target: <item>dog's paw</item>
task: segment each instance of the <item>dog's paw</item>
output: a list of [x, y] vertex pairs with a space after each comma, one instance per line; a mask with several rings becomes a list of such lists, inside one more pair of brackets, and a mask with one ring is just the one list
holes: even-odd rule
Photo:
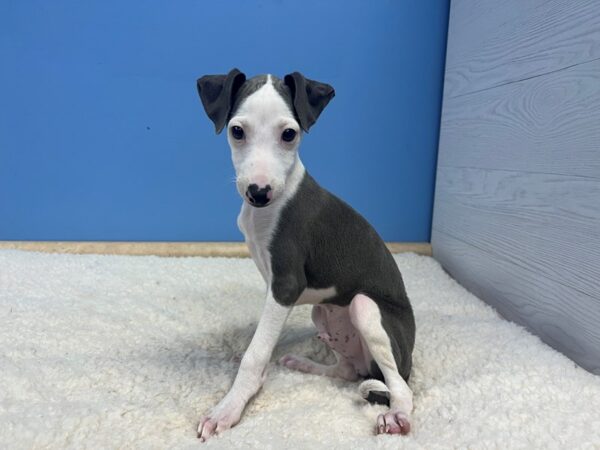
[[378, 434], [398, 434], [405, 435], [409, 433], [411, 428], [410, 422], [408, 416], [404, 413], [400, 411], [391, 411], [391, 410], [384, 414], [380, 414], [377, 419], [376, 432]]
[[219, 433], [232, 427], [239, 422], [243, 408], [225, 399], [216, 406], [204, 417], [200, 420], [197, 431], [197, 436], [202, 443], [214, 435]]
[[309, 359], [291, 354], [287, 354], [279, 359], [279, 364], [284, 366], [290, 369], [299, 371], [307, 373], [315, 373], [315, 363], [310, 360]]
[[278, 364], [291, 368], [293, 368], [293, 366], [297, 360], [297, 359], [296, 355], [290, 354], [286, 354], [278, 360]]

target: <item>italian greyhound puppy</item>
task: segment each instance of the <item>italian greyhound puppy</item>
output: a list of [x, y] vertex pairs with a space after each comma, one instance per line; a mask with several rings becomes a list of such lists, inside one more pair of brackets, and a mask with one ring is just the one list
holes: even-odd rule
[[358, 387], [365, 400], [389, 405], [389, 411], [377, 417], [376, 433], [407, 434], [410, 429], [410, 417], [413, 407], [412, 392], [407, 384], [411, 370], [415, 333], [414, 317], [400, 272], [391, 254], [379, 236], [366, 220], [348, 205], [318, 185], [305, 169], [297, 153], [304, 133], [309, 130], [335, 93], [330, 85], [311, 80], [296, 72], [285, 76], [283, 80], [268, 74], [248, 79], [236, 68], [227, 74], [202, 76], [196, 83], [206, 113], [219, 134], [225, 127], [236, 173], [236, 187], [243, 200], [237, 224], [244, 235], [252, 257], [267, 286], [265, 305], [255, 333], [243, 358], [230, 391], [199, 423], [198, 436], [202, 441], [233, 426], [238, 422], [247, 403], [259, 390], [265, 378], [268, 363], [288, 315], [295, 305], [310, 304], [319, 338], [329, 346], [338, 360], [334, 365], [323, 365], [301, 356], [287, 354], [278, 361], [282, 366], [308, 373], [342, 378], [349, 381], [366, 380]]

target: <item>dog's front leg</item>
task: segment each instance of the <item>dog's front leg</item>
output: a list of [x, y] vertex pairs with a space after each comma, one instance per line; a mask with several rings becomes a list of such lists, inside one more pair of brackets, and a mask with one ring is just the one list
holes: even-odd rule
[[198, 428], [198, 437], [203, 441], [213, 435], [229, 428], [238, 423], [244, 408], [249, 400], [261, 387], [266, 374], [266, 368], [285, 322], [292, 308], [283, 306], [277, 303], [269, 289], [266, 299], [265, 306], [254, 335], [246, 352], [243, 357], [236, 377], [230, 390], [226, 395], [200, 422]]

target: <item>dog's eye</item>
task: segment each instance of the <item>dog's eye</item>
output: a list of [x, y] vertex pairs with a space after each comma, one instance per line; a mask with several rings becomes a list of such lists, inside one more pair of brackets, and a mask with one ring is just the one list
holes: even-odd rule
[[295, 130], [291, 129], [287, 128], [289, 129], [285, 129], [282, 134], [282, 140], [286, 142], [290, 142], [293, 141], [297, 134]]
[[244, 138], [244, 132], [242, 128], [238, 126], [232, 126], [230, 130], [232, 137], [237, 140], [240, 140]]

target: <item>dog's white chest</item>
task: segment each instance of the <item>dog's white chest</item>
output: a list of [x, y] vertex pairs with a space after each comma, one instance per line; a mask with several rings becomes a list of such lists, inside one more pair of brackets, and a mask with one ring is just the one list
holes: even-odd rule
[[266, 283], [270, 285], [272, 280], [271, 261], [271, 255], [269, 250], [269, 246], [274, 234], [280, 210], [273, 205], [269, 208], [261, 209], [251, 207], [244, 203], [238, 217], [238, 226], [244, 235], [251, 255]]
[[275, 236], [281, 215], [281, 213], [287, 202], [294, 196], [303, 177], [305, 172], [304, 166], [298, 158], [290, 175], [289, 175], [286, 187], [278, 199], [268, 206], [263, 208], [258, 208], [251, 206], [246, 202], [243, 202], [238, 218], [238, 226], [244, 235], [252, 257], [268, 286], [271, 286], [272, 278], [270, 244]]

